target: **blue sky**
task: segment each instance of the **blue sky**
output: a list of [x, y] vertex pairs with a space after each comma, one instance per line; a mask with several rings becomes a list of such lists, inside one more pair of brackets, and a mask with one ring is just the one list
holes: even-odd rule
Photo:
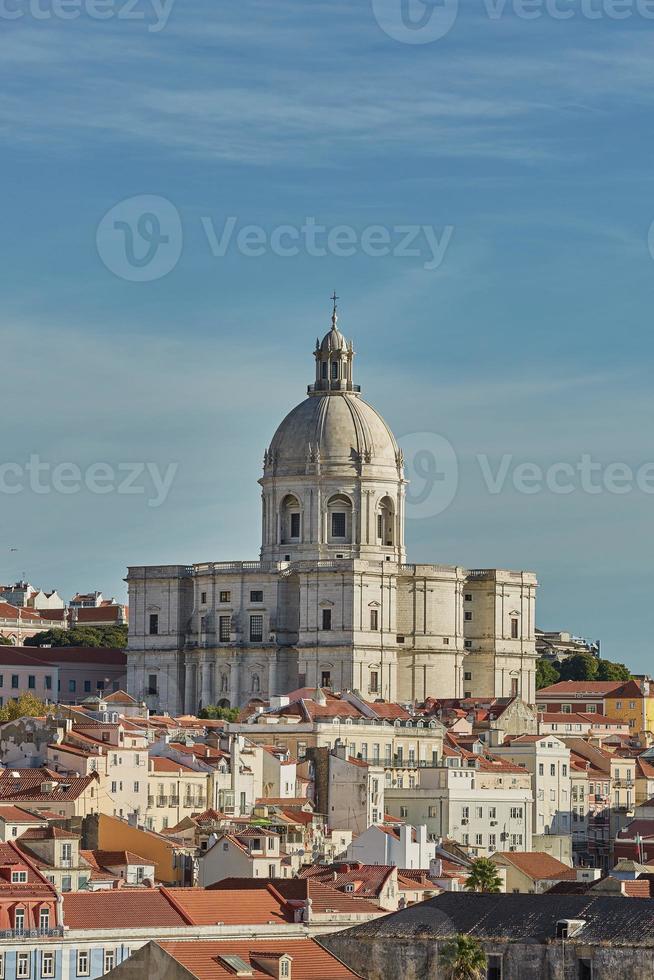
[[[635, 486], [628, 492], [519, 493], [511, 479], [520, 463], [575, 465], [586, 454], [603, 467], [622, 462], [635, 470], [654, 459], [651, 436], [654, 270], [647, 239], [654, 216], [651, 127], [654, 104], [654, 23], [637, 12], [617, 21], [608, 0], [591, 21], [579, 2], [558, 0], [574, 16], [559, 21], [543, 3], [540, 17], [528, 21], [511, 2], [494, 18], [482, 2], [461, 1], [453, 28], [432, 43], [405, 43], [393, 35], [401, 0], [366, 2], [175, 2], [164, 26], [144, 0], [132, 8], [145, 19], [124, 19], [124, 0], [108, 0], [111, 17], [62, 20], [44, 0], [40, 19], [27, 0], [5, 0], [0, 15], [3, 218], [0, 227], [3, 271], [2, 354], [3, 462], [21, 466], [34, 454], [47, 463], [178, 466], [165, 503], [150, 508], [147, 493], [0, 493], [0, 581], [21, 575], [64, 594], [93, 587], [122, 597], [127, 564], [255, 558], [259, 547], [259, 466], [276, 425], [312, 380], [312, 343], [327, 329], [333, 286], [340, 294], [341, 327], [358, 349], [357, 380], [400, 437], [433, 432], [455, 447], [459, 489], [446, 511], [408, 522], [407, 541], [412, 560], [533, 569], [540, 576], [539, 624], [602, 639], [605, 655], [651, 672], [653, 496]], [[423, 226], [452, 234], [438, 268], [425, 268], [429, 255], [334, 254], [281, 256], [267, 244], [256, 258], [231, 243], [223, 256], [213, 255], [205, 228], [220, 232], [228, 218], [270, 234], [282, 224], [300, 228], [309, 217], [329, 228], [346, 224], [359, 240], [366, 229]], [[106, 212], [144, 195], [170, 202], [181, 223], [172, 240], [180, 255], [168, 274], [145, 282], [116, 275], [99, 226]], [[509, 477], [500, 493], [489, 493], [477, 456], [484, 454], [493, 473], [510, 456]]]

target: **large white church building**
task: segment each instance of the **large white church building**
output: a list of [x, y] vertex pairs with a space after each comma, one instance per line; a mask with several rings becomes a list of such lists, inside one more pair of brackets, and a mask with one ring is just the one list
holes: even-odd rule
[[128, 654], [128, 690], [155, 711], [192, 712], [205, 705], [236, 706], [306, 686], [358, 691], [366, 700], [422, 701], [425, 697], [516, 696], [535, 702], [535, 574], [528, 572], [407, 564], [404, 541], [406, 484], [401, 450], [383, 417], [363, 400], [353, 380], [354, 349], [340, 332], [335, 308], [331, 329], [315, 349], [315, 379], [306, 398], [282, 421], [265, 453], [262, 480], [262, 543], [260, 560], [128, 568], [130, 620]]

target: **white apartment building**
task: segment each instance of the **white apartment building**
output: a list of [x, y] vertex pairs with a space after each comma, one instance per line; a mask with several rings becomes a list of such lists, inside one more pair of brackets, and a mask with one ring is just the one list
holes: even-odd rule
[[449, 759], [450, 765], [420, 770], [420, 784], [416, 788], [386, 789], [385, 796], [386, 808], [389, 813], [414, 825], [425, 825], [430, 839], [449, 838], [468, 848], [477, 856], [488, 856], [500, 850], [530, 851], [532, 846], [532, 814], [533, 800], [529, 773], [515, 772], [511, 766], [505, 772], [500, 765], [495, 773], [481, 773], [474, 768], [460, 765], [459, 760]]
[[384, 771], [381, 766], [344, 756], [343, 747], [329, 753], [328, 798], [327, 824], [329, 828], [343, 828], [351, 830], [355, 834], [361, 834], [369, 827], [382, 821], [384, 813]]
[[356, 861], [366, 865], [393, 865], [403, 869], [429, 870], [431, 862], [436, 858], [437, 843], [429, 840], [426, 825], [413, 827], [409, 823], [396, 826], [372, 826], [354, 839], [348, 848], [346, 857], [347, 861]]
[[508, 737], [504, 745], [492, 748], [493, 755], [507, 759], [531, 773], [533, 782], [533, 834], [538, 835], [544, 834], [565, 835], [571, 834], [571, 797], [570, 750], [563, 741], [553, 735], [523, 735]]

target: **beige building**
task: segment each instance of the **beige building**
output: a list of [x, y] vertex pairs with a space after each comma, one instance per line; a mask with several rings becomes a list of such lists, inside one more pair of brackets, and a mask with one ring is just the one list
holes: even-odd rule
[[160, 756], [152, 756], [149, 761], [147, 812], [145, 822], [147, 829], [159, 832], [176, 825], [185, 817], [195, 813], [199, 813], [206, 809], [210, 774], [206, 769], [200, 769], [191, 763], [187, 763]]
[[520, 695], [529, 704], [535, 700], [535, 577], [531, 572], [469, 569], [439, 564], [407, 565], [404, 538], [406, 510], [404, 457], [390, 429], [378, 412], [364, 401], [353, 379], [354, 349], [339, 330], [335, 309], [331, 328], [314, 350], [315, 378], [306, 397], [280, 424], [265, 452], [262, 488], [262, 542], [260, 560], [130, 568], [128, 573], [130, 618], [128, 684], [130, 693], [156, 711], [193, 712], [204, 704], [242, 705], [254, 697], [278, 695], [305, 685], [356, 691], [371, 699], [420, 700], [435, 692], [444, 697]]

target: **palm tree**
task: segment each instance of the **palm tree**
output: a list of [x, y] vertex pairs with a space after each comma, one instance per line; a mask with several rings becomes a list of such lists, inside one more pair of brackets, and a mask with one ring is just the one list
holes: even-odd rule
[[465, 885], [466, 890], [488, 893], [500, 893], [502, 884], [497, 868], [490, 858], [480, 857], [474, 861]]
[[441, 951], [440, 958], [449, 980], [481, 980], [486, 974], [487, 963], [485, 954], [478, 940], [471, 936], [460, 933], [456, 938], [445, 944]]

